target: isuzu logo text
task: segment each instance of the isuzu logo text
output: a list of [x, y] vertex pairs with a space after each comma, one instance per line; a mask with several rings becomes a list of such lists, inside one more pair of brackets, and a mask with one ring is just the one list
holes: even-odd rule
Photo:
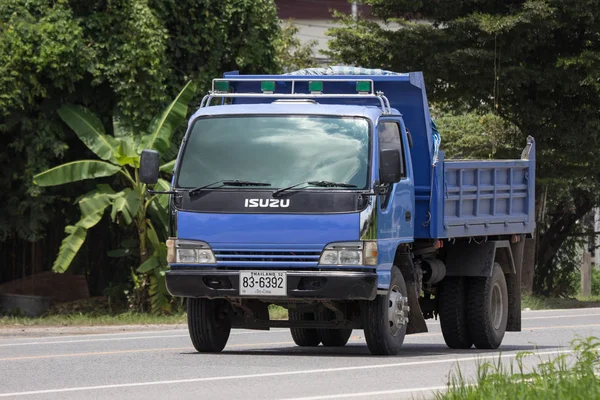
[[289, 207], [290, 203], [290, 199], [245, 199], [245, 207], [250, 208], [285, 208]]

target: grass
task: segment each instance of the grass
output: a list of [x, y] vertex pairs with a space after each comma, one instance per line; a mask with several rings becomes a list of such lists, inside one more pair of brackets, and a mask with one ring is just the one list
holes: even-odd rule
[[285, 308], [280, 306], [274, 305], [270, 305], [269, 308], [270, 319], [275, 320], [284, 320], [288, 319], [288, 310]]
[[459, 369], [450, 376], [447, 392], [436, 394], [436, 399], [440, 400], [477, 399], [496, 400], [513, 399], [531, 400], [544, 399], [600, 399], [600, 358], [598, 352], [600, 348], [600, 339], [593, 337], [586, 339], [576, 339], [572, 344], [573, 354], [561, 354], [550, 360], [540, 360], [539, 366], [528, 369], [524, 366], [524, 358], [534, 355], [527, 352], [519, 353], [515, 361], [506, 366], [499, 359], [497, 363], [486, 362], [478, 366], [476, 382], [470, 382], [465, 379]]
[[6, 316], [0, 317], [0, 326], [84, 326], [107, 325], [142, 325], [165, 324], [177, 324], [186, 323], [186, 315], [182, 313], [171, 315], [157, 315], [126, 312], [128, 313], [110, 314], [92, 314], [84, 313], [61, 315], [63, 314], [49, 315], [38, 317]]
[[578, 297], [569, 299], [552, 297], [532, 296], [523, 295], [521, 307], [523, 309], [528, 308], [532, 310], [553, 309], [568, 309], [577, 308], [596, 307], [600, 307], [600, 296], [583, 297], [579, 296]]

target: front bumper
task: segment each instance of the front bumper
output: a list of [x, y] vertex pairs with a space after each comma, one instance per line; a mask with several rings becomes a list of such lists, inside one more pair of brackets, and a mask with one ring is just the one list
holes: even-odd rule
[[[378, 276], [376, 272], [336, 271], [291, 271], [287, 270], [287, 295], [285, 299], [351, 300], [372, 300], [376, 297], [377, 291]], [[202, 269], [178, 269], [166, 271], [166, 283], [168, 291], [174, 296], [182, 297], [227, 298], [241, 297], [246, 298], [260, 298], [256, 296], [239, 296], [239, 271], [232, 270]], [[281, 297], [266, 296], [261, 298], [277, 300]]]

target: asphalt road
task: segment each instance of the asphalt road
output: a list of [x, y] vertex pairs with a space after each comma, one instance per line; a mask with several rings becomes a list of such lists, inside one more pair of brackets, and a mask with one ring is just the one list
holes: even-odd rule
[[434, 390], [444, 388], [450, 371], [459, 365], [464, 375], [474, 376], [477, 361], [501, 357], [508, 362], [520, 351], [534, 351], [540, 357], [527, 357], [527, 362], [533, 365], [543, 359], [568, 350], [571, 340], [577, 337], [600, 336], [600, 308], [523, 312], [523, 332], [507, 334], [499, 351], [451, 350], [444, 345], [438, 321], [429, 322], [430, 333], [407, 336], [400, 355], [393, 357], [373, 357], [368, 353], [362, 331], [355, 331], [349, 344], [343, 348], [299, 348], [294, 345], [287, 329], [264, 331], [234, 330], [224, 353], [214, 355], [199, 354], [194, 351], [186, 329], [177, 329], [95, 334], [0, 338], [0, 398], [31, 399], [244, 399], [373, 399], [430, 398]]

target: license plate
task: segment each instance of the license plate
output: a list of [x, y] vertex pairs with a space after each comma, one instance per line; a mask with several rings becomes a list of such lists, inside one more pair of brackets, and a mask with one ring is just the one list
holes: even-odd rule
[[262, 296], [287, 296], [287, 277], [286, 272], [278, 271], [240, 271], [240, 280], [239, 284], [240, 290], [240, 295], [249, 296], [247, 295]]

